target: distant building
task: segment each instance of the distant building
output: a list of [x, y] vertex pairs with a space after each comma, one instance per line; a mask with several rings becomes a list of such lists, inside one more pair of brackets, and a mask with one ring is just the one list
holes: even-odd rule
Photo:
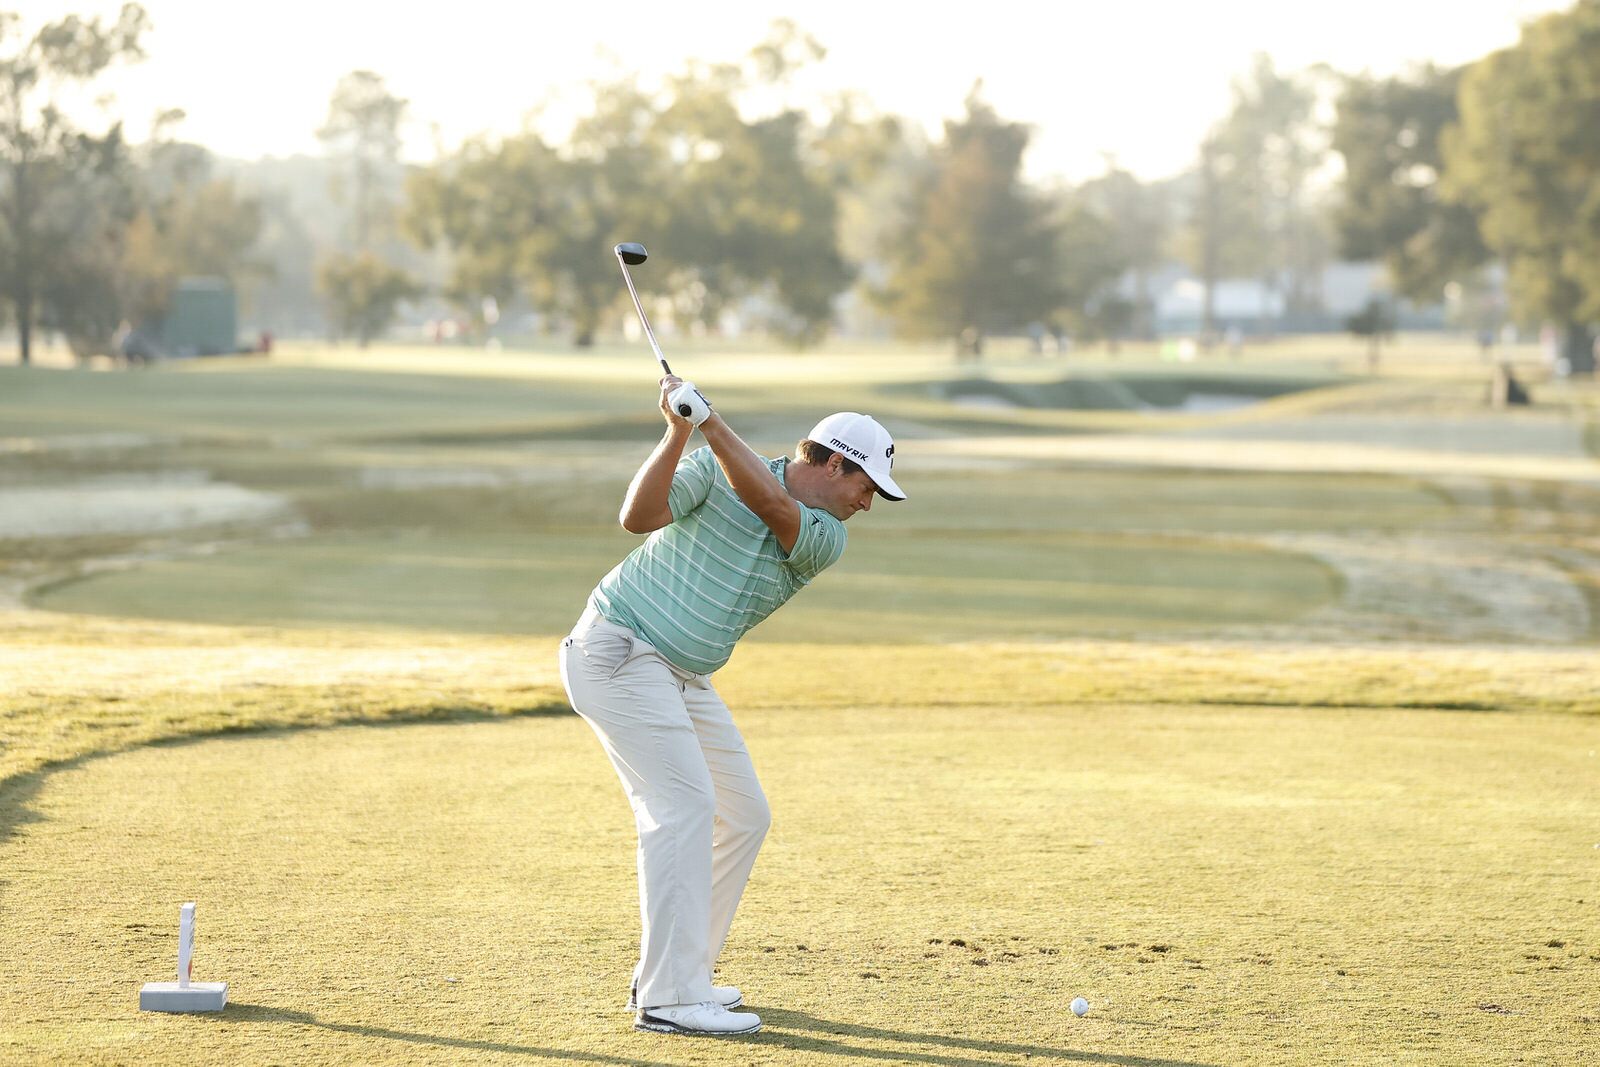
[[[1219, 333], [1237, 331], [1245, 335], [1321, 333], [1344, 333], [1346, 320], [1364, 309], [1372, 298], [1379, 297], [1395, 303], [1399, 329], [1440, 329], [1446, 324], [1444, 303], [1421, 309], [1394, 297], [1381, 264], [1368, 262], [1336, 262], [1324, 267], [1311, 289], [1319, 295], [1316, 308], [1288, 310], [1282, 291], [1267, 288], [1259, 279], [1230, 278], [1218, 282], [1213, 293], [1214, 320]], [[1199, 333], [1203, 317], [1204, 284], [1190, 272], [1178, 269], [1163, 272], [1154, 279], [1151, 290], [1157, 333], [1164, 335]]]

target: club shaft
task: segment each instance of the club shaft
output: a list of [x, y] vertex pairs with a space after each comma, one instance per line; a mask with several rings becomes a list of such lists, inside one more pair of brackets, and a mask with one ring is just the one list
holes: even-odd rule
[[672, 372], [662, 352], [636, 290], [626, 263], [622, 262], [619, 255], [619, 262], [630, 294], [652, 349], [665, 374], [670, 376]]

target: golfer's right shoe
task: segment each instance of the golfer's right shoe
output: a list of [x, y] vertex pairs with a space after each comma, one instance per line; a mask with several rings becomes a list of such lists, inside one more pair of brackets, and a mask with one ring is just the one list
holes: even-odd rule
[[753, 1013], [731, 1011], [715, 1001], [708, 1001], [697, 1004], [679, 1005], [639, 1009], [634, 1024], [636, 1030], [661, 1033], [709, 1036], [743, 1035], [755, 1033], [761, 1029], [761, 1018]]

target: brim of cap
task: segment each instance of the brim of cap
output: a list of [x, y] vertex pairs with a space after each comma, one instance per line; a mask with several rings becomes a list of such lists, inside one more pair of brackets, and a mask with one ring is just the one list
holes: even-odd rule
[[907, 496], [887, 473], [879, 473], [867, 471], [868, 476], [872, 479], [880, 496], [892, 501], [903, 501]]

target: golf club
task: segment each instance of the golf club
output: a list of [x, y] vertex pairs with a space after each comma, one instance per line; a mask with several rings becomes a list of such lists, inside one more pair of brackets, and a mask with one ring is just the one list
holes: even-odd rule
[[631, 278], [628, 266], [645, 263], [649, 255], [641, 243], [620, 243], [615, 246], [614, 251], [622, 270], [627, 286], [652, 349], [664, 372], [670, 376], [672, 372], [660, 348]]
[[[628, 267], [644, 263], [649, 255], [642, 244], [628, 242], [618, 244], [613, 248], [632, 299], [652, 349], [664, 373], [669, 375], [673, 373], [661, 350], [632, 280]], [[697, 427], [710, 413], [709, 403], [691, 382], [686, 382], [673, 391], [668, 398], [681, 416], [690, 419]]]

